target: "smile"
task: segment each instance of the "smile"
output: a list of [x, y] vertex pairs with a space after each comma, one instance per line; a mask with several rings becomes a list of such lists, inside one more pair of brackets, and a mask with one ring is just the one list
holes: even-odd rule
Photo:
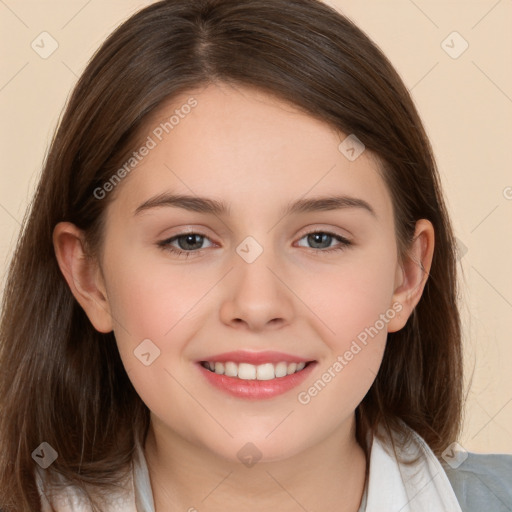
[[249, 363], [236, 363], [232, 361], [224, 362], [205, 362], [201, 362], [203, 367], [218, 375], [224, 375], [228, 377], [235, 378], [242, 380], [251, 380], [266, 381], [278, 378], [282, 378], [302, 371], [308, 363], [302, 362], [298, 363], [292, 362], [266, 363], [258, 365], [254, 365]]
[[313, 371], [318, 362], [307, 358], [281, 352], [269, 351], [259, 352], [238, 351], [212, 355], [196, 361], [196, 366], [208, 385], [213, 389], [234, 397], [253, 400], [268, 399], [283, 394], [301, 385], [304, 381]]

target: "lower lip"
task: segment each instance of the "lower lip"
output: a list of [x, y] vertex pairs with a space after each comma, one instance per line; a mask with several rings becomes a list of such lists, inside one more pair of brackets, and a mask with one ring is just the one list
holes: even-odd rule
[[317, 363], [311, 361], [304, 369], [294, 374], [268, 380], [246, 380], [217, 374], [205, 368], [199, 363], [197, 364], [201, 372], [211, 385], [219, 389], [232, 396], [247, 399], [258, 400], [271, 398], [285, 393], [296, 387], [300, 384], [310, 375]]

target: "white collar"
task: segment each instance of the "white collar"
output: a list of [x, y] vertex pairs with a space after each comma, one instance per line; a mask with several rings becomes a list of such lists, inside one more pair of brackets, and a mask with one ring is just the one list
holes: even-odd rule
[[395, 436], [395, 444], [398, 454], [404, 456], [405, 460], [412, 459], [419, 454], [420, 458], [416, 464], [411, 466], [398, 462], [393, 450], [390, 439], [381, 426], [380, 431], [387, 441], [384, 443], [374, 436], [370, 458], [370, 469], [367, 493], [367, 502], [365, 512], [429, 512], [433, 510], [437, 512], [462, 512], [454, 491], [441, 464], [431, 449], [419, 435], [404, 424], [406, 430], [410, 431], [411, 441], [408, 446], [404, 446], [399, 437]]

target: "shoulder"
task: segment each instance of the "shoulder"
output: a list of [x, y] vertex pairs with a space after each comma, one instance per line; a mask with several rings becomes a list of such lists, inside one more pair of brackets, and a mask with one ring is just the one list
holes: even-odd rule
[[451, 464], [441, 458], [443, 467], [456, 495], [463, 512], [479, 512], [483, 511], [502, 512], [512, 512], [512, 455], [504, 454], [483, 454], [466, 452], [467, 458]]

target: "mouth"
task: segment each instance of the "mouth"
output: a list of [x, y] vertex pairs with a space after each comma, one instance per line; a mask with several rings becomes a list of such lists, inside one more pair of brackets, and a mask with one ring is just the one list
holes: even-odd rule
[[197, 361], [197, 367], [208, 383], [214, 388], [235, 397], [255, 400], [272, 398], [290, 391], [304, 381], [318, 363], [316, 360], [306, 360], [285, 354], [275, 353], [250, 353], [234, 352], [213, 357], [208, 360]]

